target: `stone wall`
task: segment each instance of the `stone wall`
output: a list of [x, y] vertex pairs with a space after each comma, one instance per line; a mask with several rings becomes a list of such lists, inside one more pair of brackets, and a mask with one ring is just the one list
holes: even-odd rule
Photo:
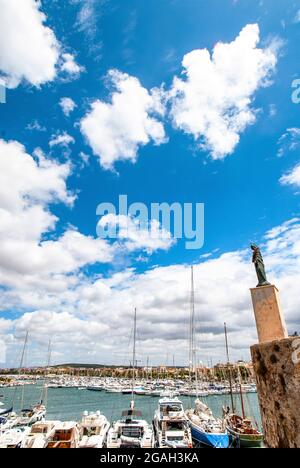
[[300, 338], [289, 338], [287, 339], [256, 345], [251, 348], [251, 351], [257, 383], [258, 392], [266, 445], [271, 448], [300, 448]]

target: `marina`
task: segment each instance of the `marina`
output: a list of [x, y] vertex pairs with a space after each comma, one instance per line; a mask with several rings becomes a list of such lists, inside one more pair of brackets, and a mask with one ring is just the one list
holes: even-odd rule
[[[1, 423], [0, 447], [4, 445], [9, 440], [19, 444], [23, 434], [25, 436], [22, 442], [21, 448], [32, 448], [42, 444], [48, 434], [53, 432], [54, 427], [66, 430], [66, 426], [60, 427], [59, 424], [72, 422], [73, 426], [68, 426], [68, 430], [76, 428], [73, 438], [78, 448], [83, 445], [96, 448], [101, 442], [98, 437], [93, 439], [94, 434], [101, 437], [100, 430], [101, 421], [107, 420], [109, 425], [119, 420], [121, 415], [125, 408], [130, 408], [131, 400], [131, 395], [111, 392], [105, 390], [93, 392], [80, 386], [76, 387], [48, 388], [48, 398], [46, 420], [37, 423], [34, 430], [28, 426], [25, 430], [20, 428], [4, 429]], [[147, 395], [136, 395], [135, 400], [136, 407], [142, 414], [142, 418], [151, 426], [160, 401], [167, 397], [162, 397]], [[230, 396], [226, 394], [216, 395], [212, 394], [202, 399], [212, 410], [215, 417], [222, 418], [222, 407], [230, 404]], [[5, 404], [1, 408], [10, 406], [15, 397], [15, 408], [17, 413], [21, 403], [21, 389], [17, 387], [1, 387], [1, 401]], [[256, 393], [245, 393], [245, 403], [247, 415], [260, 424], [259, 406]], [[34, 406], [40, 397], [43, 387], [41, 382], [25, 387], [25, 400], [28, 407]], [[177, 397], [186, 411], [194, 402], [194, 397], [181, 395]], [[240, 400], [237, 393], [234, 397], [237, 411], [241, 411]], [[35, 441], [33, 441], [32, 431], [41, 435], [35, 435]], [[89, 433], [89, 427], [94, 428]], [[1, 416], [2, 420], [7, 416]]]

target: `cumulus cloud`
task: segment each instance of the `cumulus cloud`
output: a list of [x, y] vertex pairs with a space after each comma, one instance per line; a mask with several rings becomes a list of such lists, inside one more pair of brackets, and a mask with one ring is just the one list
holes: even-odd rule
[[53, 135], [49, 143], [50, 148], [51, 147], [60, 146], [68, 147], [70, 144], [74, 144], [75, 142], [74, 138], [67, 133], [68, 132], [64, 132], [56, 135]]
[[300, 164], [298, 164], [289, 172], [281, 177], [280, 179], [280, 183], [283, 185], [289, 185], [297, 187], [300, 187]]
[[0, 71], [8, 87], [15, 87], [24, 79], [34, 86], [38, 86], [48, 81], [52, 81], [55, 77], [57, 72], [56, 67], [59, 57], [60, 47], [53, 31], [45, 25], [46, 17], [41, 10], [41, 3], [34, 0], [0, 0]]
[[47, 19], [46, 15], [42, 12], [42, 2], [34, 0], [0, 0], [0, 79], [7, 87], [16, 88], [20, 83], [24, 81], [34, 86], [38, 87], [45, 83], [53, 81], [57, 76], [59, 72], [64, 76], [72, 79], [78, 77], [83, 69], [80, 65], [77, 64], [73, 55], [69, 53], [63, 52], [63, 48], [56, 37], [54, 32], [50, 27], [46, 25]]
[[124, 245], [127, 251], [131, 252], [141, 250], [151, 254], [155, 251], [160, 250], [168, 250], [173, 246], [175, 242], [170, 233], [161, 227], [159, 222], [155, 220], [150, 221], [147, 226], [142, 226], [138, 220], [129, 216], [109, 214], [100, 218], [99, 225], [103, 230], [115, 230], [120, 243]]
[[233, 152], [240, 140], [240, 135], [247, 127], [255, 122], [256, 116], [256, 111], [252, 106], [254, 94], [258, 89], [270, 85], [270, 77], [274, 71], [277, 61], [275, 47], [271, 47], [263, 49], [258, 48], [260, 37], [258, 24], [248, 24], [232, 43], [218, 43], [214, 48], [212, 54], [206, 49], [195, 50], [185, 55], [182, 63], [184, 78], [175, 77], [170, 94], [172, 107], [171, 114], [175, 127], [193, 136], [200, 147], [210, 152], [212, 159], [222, 159]]
[[73, 99], [66, 97], [65, 97], [61, 99], [59, 104], [62, 109], [63, 113], [68, 117], [74, 110], [77, 107], [75, 101], [74, 103]]
[[0, 196], [1, 208], [19, 212], [31, 206], [31, 202], [36, 202], [42, 204], [58, 201], [65, 203], [72, 203], [74, 199], [67, 190], [66, 185], [66, 180], [70, 173], [70, 166], [66, 164], [61, 165], [44, 157], [42, 153], [39, 153], [39, 159], [36, 160], [26, 152], [24, 146], [15, 141], [7, 142], [4, 140], [0, 140]]
[[66, 73], [66, 74], [69, 78], [74, 79], [78, 78], [81, 73], [84, 69], [82, 66], [78, 65], [75, 59], [74, 55], [73, 55], [69, 53], [63, 53], [61, 57], [61, 62], [60, 69], [61, 71]]
[[294, 21], [296, 23], [300, 23], [300, 10], [298, 10], [295, 16]]
[[141, 85], [138, 79], [112, 69], [108, 75], [114, 90], [111, 96], [111, 102], [104, 102], [98, 99], [92, 103], [91, 109], [81, 121], [81, 130], [87, 141], [92, 148], [95, 155], [99, 157], [101, 165], [106, 169], [112, 169], [116, 161], [125, 160], [136, 162], [138, 149], [151, 141], [157, 146], [166, 142], [166, 137], [163, 124], [155, 117], [164, 115], [164, 108], [162, 104], [159, 89], [148, 91]]
[[[186, 365], [188, 358], [189, 304], [190, 290], [190, 265], [171, 265], [166, 267], [154, 267], [142, 273], [130, 269], [104, 276], [57, 275], [51, 283], [41, 275], [30, 282], [27, 277], [16, 285], [13, 291], [5, 291], [1, 297], [3, 311], [13, 304], [24, 308], [25, 318], [21, 317], [12, 324], [17, 337], [28, 328], [32, 329], [35, 336], [46, 343], [49, 336], [53, 336], [55, 348], [61, 354], [56, 358], [60, 363], [69, 360], [128, 364], [126, 357], [129, 347], [134, 306], [138, 308], [138, 358], [145, 363], [148, 355], [152, 364], [165, 362], [167, 353], [174, 354], [177, 364]], [[256, 329], [249, 288], [257, 283], [255, 271], [251, 263], [251, 249], [229, 252], [203, 259], [194, 265], [196, 294], [197, 342], [200, 360], [224, 361], [225, 355], [223, 328], [224, 321], [228, 323], [231, 359], [249, 359], [249, 347], [257, 341]], [[264, 255], [269, 281], [279, 287], [284, 311], [290, 333], [300, 329], [299, 312], [300, 220], [296, 218], [275, 227], [266, 234], [260, 243]]]
[[0, 141], [0, 284], [9, 285], [19, 281], [25, 281], [26, 275], [53, 275], [61, 273], [69, 273], [79, 269], [83, 266], [100, 262], [104, 263], [112, 260], [112, 249], [105, 241], [82, 235], [73, 228], [69, 228], [58, 239], [45, 239], [44, 235], [54, 230], [58, 219], [49, 209], [49, 205], [55, 203], [61, 203], [72, 206], [75, 199], [74, 195], [67, 190], [66, 181], [70, 174], [70, 164], [60, 164], [48, 159], [39, 151], [37, 160], [28, 154], [23, 146], [16, 142]]
[[293, 127], [295, 128], [291, 128], [287, 129], [285, 133], [279, 138], [278, 143], [277, 143], [279, 148], [277, 153], [279, 157], [281, 157], [285, 156], [288, 152], [292, 152], [297, 150], [299, 148], [300, 144], [300, 128]]

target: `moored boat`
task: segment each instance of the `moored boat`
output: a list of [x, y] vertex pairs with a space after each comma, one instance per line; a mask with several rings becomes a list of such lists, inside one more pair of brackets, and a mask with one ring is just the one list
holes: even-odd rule
[[76, 422], [60, 422], [55, 428], [54, 434], [50, 438], [47, 443], [46, 448], [55, 449], [75, 449], [79, 447], [79, 433], [78, 426]]
[[9, 448], [15, 449], [17, 448], [21, 448], [21, 444], [28, 434], [30, 430], [30, 428], [26, 427], [22, 427], [18, 428], [14, 428], [8, 429], [0, 435], [0, 449]]
[[263, 434], [257, 429], [253, 425], [251, 419], [247, 418], [242, 418], [241, 416], [234, 414], [226, 414], [225, 417], [226, 424], [226, 428], [231, 437], [239, 447], [250, 448], [258, 448], [262, 446], [263, 440]]
[[132, 402], [130, 409], [122, 413], [122, 418], [114, 423], [108, 432], [107, 443], [107, 448], [154, 448], [154, 439], [152, 427], [148, 423], [147, 421], [143, 420], [141, 411], [135, 410], [134, 407], [134, 402]]
[[95, 413], [91, 413], [85, 412], [83, 416], [82, 420], [79, 426], [80, 437], [79, 448], [91, 448], [95, 449], [99, 448], [103, 448], [106, 441], [107, 436], [110, 424], [105, 416], [100, 413], [100, 410]]
[[193, 446], [192, 441], [192, 437], [188, 419], [184, 411], [182, 402], [176, 397], [166, 397], [159, 400], [158, 408], [155, 413], [153, 423], [156, 441], [156, 446], [160, 448], [190, 448]]
[[38, 422], [33, 424], [30, 431], [26, 437], [22, 440], [21, 448], [32, 449], [40, 449], [46, 447], [49, 440], [54, 434], [56, 426], [60, 424], [60, 421], [45, 421], [43, 422]]
[[221, 420], [214, 417], [209, 407], [199, 400], [195, 401], [195, 409], [186, 410], [186, 414], [190, 423], [193, 440], [198, 443], [214, 448], [227, 449], [229, 446], [229, 437], [224, 424]]

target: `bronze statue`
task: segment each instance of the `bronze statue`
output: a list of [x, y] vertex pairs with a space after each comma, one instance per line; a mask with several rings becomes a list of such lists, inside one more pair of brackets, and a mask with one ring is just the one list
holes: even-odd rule
[[267, 281], [267, 276], [266, 274], [265, 267], [262, 255], [259, 247], [252, 243], [251, 248], [253, 251], [253, 255], [252, 262], [254, 263], [259, 283], [258, 283], [257, 287], [266, 286], [271, 284]]

